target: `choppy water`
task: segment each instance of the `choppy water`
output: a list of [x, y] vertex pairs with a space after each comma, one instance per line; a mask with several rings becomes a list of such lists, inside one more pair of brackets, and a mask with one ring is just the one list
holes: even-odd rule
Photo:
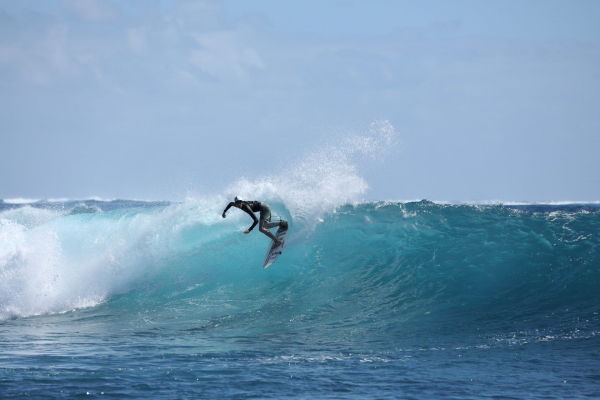
[[447, 205], [428, 202], [382, 203], [331, 201], [298, 203], [269, 192], [270, 184], [240, 183], [236, 189], [239, 194], [258, 193], [257, 199], [269, 202], [274, 213], [290, 221], [291, 235], [283, 255], [266, 271], [261, 267], [269, 239], [256, 231], [246, 236], [242, 232], [251, 222], [247, 215], [233, 209], [224, 221], [220, 216], [228, 198], [191, 199], [181, 203], [121, 201], [58, 201], [0, 205], [0, 390], [2, 397], [69, 398], [82, 396], [124, 398], [258, 397], [263, 398], [581, 398], [600, 397], [600, 263], [599, 252], [600, 206], [596, 204], [530, 205]]

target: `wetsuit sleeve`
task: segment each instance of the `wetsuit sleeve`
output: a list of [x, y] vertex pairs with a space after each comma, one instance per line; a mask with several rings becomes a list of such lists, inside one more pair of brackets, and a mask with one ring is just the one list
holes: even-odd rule
[[224, 215], [234, 204], [233, 202], [232, 202], [230, 202], [227, 206], [223, 212]]
[[255, 215], [250, 208], [246, 203], [244, 203], [241, 209], [247, 213], [252, 217], [254, 221], [252, 225], [252, 226], [247, 230], [252, 231], [254, 227], [258, 224], [258, 220]]

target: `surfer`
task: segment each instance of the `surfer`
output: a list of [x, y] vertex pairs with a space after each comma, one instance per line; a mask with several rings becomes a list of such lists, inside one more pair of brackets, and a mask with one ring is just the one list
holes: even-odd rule
[[278, 226], [286, 226], [287, 222], [283, 221], [271, 223], [271, 212], [268, 204], [257, 201], [244, 201], [240, 196], [236, 196], [233, 202], [229, 203], [223, 212], [222, 217], [226, 219], [226, 212], [233, 206], [238, 208], [250, 215], [254, 221], [251, 227], [243, 232], [246, 234], [250, 233], [259, 222], [259, 221], [254, 214], [256, 212], [260, 212], [260, 221], [259, 230], [270, 238], [275, 242], [275, 247], [279, 246], [283, 243], [275, 236], [268, 229]]

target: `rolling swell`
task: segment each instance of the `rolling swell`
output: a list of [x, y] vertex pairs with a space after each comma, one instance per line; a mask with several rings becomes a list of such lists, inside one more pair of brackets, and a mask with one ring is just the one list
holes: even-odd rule
[[[335, 222], [322, 234], [330, 249], [319, 263], [325, 267], [337, 266], [337, 274], [343, 276], [342, 299], [351, 304], [359, 304], [363, 321], [372, 319], [372, 328], [388, 333], [395, 332], [399, 335], [421, 331], [451, 333], [502, 331], [518, 329], [570, 329], [576, 321], [597, 320], [598, 302], [596, 294], [600, 275], [598, 269], [598, 240], [593, 233], [598, 227], [598, 213], [531, 212], [504, 207], [444, 206], [426, 202], [415, 203], [346, 207], [333, 218]], [[341, 237], [347, 246], [334, 246]]]
[[597, 234], [600, 223], [598, 206], [492, 206], [440, 205], [425, 201], [409, 203], [364, 203], [337, 207], [334, 211], [319, 215], [322, 221], [313, 225], [309, 219], [293, 218], [284, 202], [272, 199], [272, 209], [291, 222], [292, 236], [283, 256], [265, 272], [261, 267], [268, 239], [257, 233], [243, 235], [249, 220], [240, 213], [231, 213], [226, 220], [221, 219], [223, 199], [197, 200], [174, 204], [113, 203], [94, 212], [73, 212], [73, 207], [60, 209], [25, 207], [2, 211], [0, 227], [3, 242], [0, 254], [0, 311], [2, 319], [75, 310], [115, 310], [125, 320], [141, 314], [155, 325], [227, 336], [291, 334], [299, 338], [385, 342], [422, 335], [496, 335], [503, 332], [536, 332], [540, 335], [596, 335], [599, 328], [597, 287], [600, 282]]
[[434, 333], [458, 335], [522, 331], [550, 334], [580, 332], [597, 334], [599, 303], [596, 293], [600, 278], [598, 267], [598, 239], [594, 235], [599, 223], [597, 211], [565, 212], [555, 208], [540, 212], [504, 207], [447, 206], [421, 202], [404, 204], [364, 204], [343, 207], [326, 218], [306, 243], [286, 252], [291, 254], [275, 267], [280, 271], [290, 265], [292, 275], [284, 291], [287, 297], [279, 300], [281, 314], [273, 320], [286, 321], [285, 328], [329, 337], [335, 335], [346, 338], [377, 340]]

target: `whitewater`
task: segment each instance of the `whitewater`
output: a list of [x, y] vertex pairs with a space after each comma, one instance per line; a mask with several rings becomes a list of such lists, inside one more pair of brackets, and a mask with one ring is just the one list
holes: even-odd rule
[[[397, 134], [388, 122], [378, 122], [362, 135], [349, 135], [301, 157], [288, 174], [237, 180], [218, 193], [176, 202], [96, 199], [72, 200], [5, 199], [0, 204], [0, 390], [3, 398], [149, 398], [535, 398], [600, 398], [600, 258], [600, 207], [599, 203], [529, 204], [459, 204], [422, 201], [362, 201], [369, 185], [360, 173], [361, 161], [372, 162], [398, 143]], [[283, 255], [266, 271], [261, 267], [269, 240], [261, 233], [243, 234], [252, 222], [245, 213], [232, 211], [225, 220], [220, 214], [235, 194], [270, 203], [274, 216], [290, 221], [290, 236]]]

